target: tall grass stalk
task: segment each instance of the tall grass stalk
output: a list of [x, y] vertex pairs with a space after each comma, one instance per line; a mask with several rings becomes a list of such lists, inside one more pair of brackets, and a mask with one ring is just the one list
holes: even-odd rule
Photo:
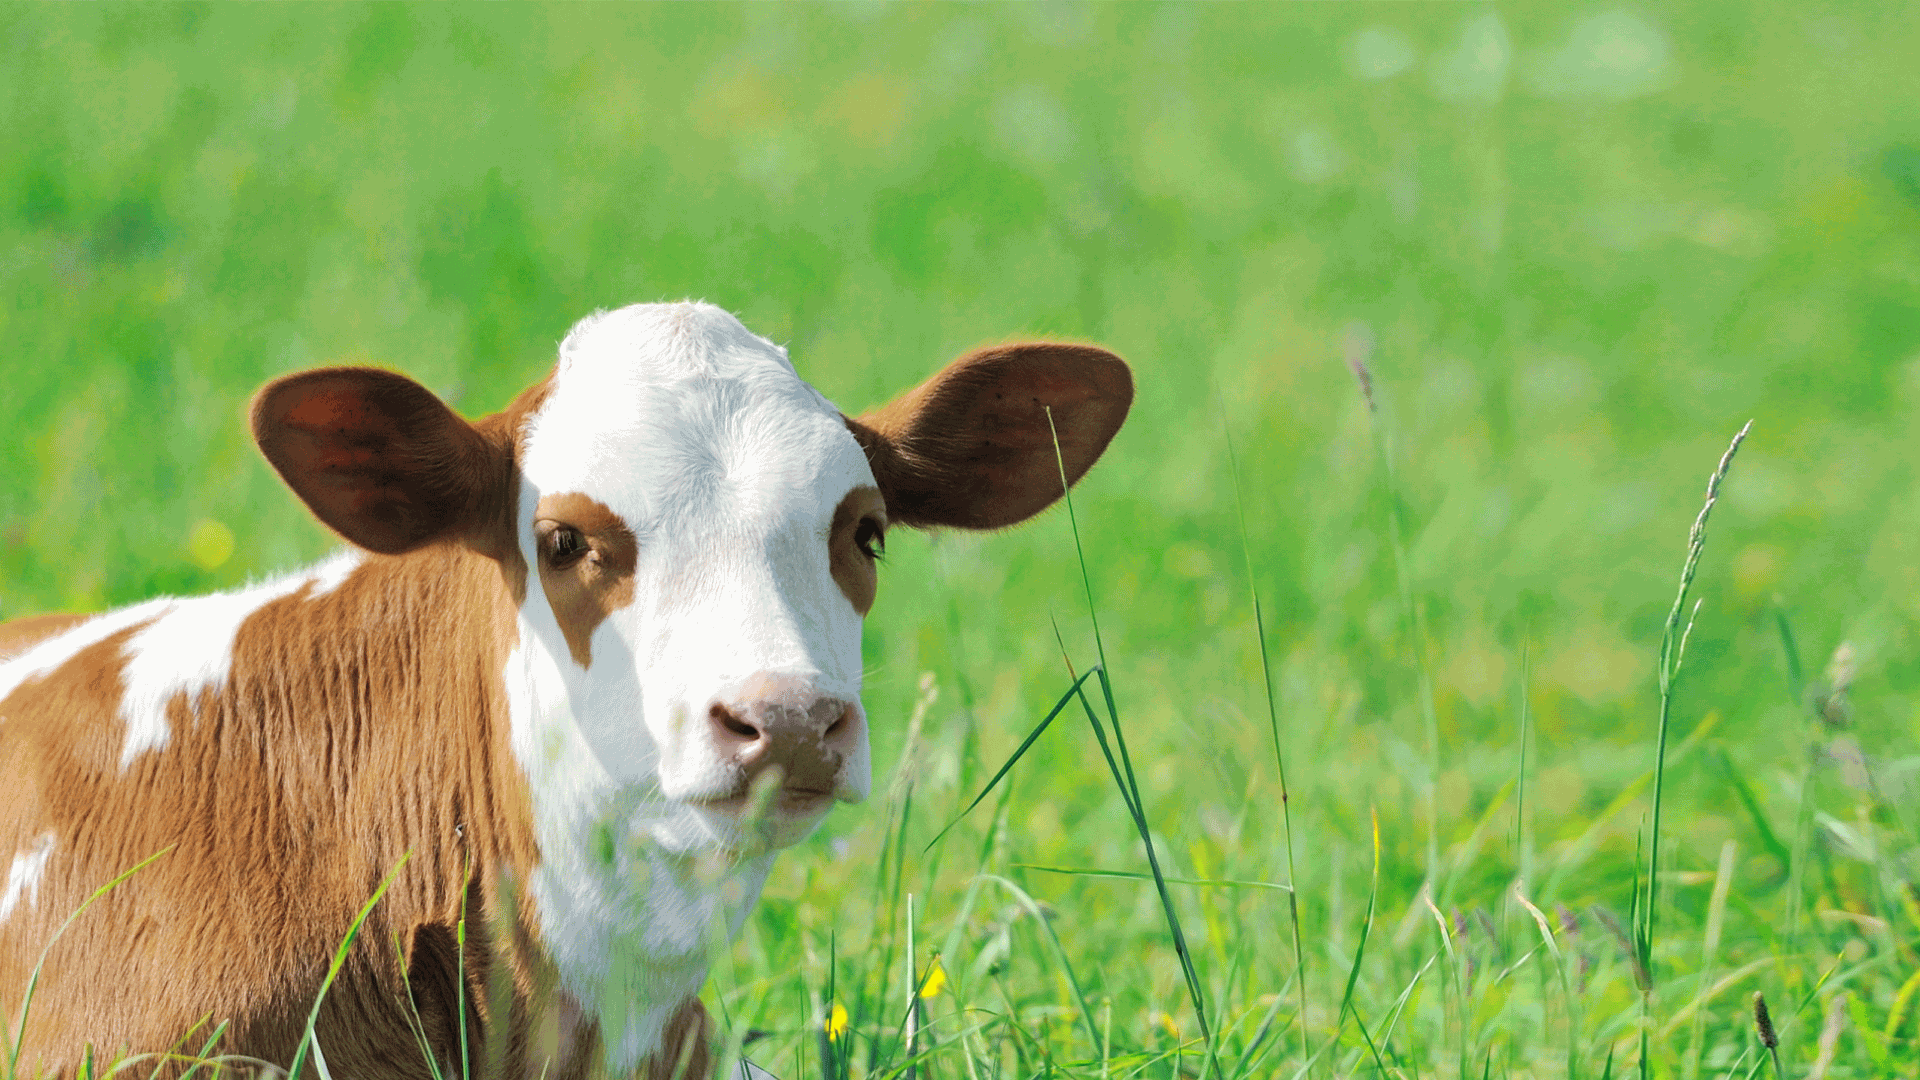
[[1736, 433], [1708, 479], [1703, 505], [1691, 528], [1677, 592], [1663, 632], [1658, 665], [1659, 706], [1652, 794], [1652, 807], [1643, 887], [1636, 889], [1634, 943], [1639, 964], [1646, 977], [1642, 989], [1643, 1025], [1641, 1029], [1639, 1069], [1641, 1077], [1651, 1077], [1650, 1039], [1657, 982], [1653, 978], [1653, 952], [1657, 929], [1658, 876], [1667, 745], [1677, 678], [1699, 604], [1695, 606], [1683, 629], [1681, 620], [1704, 546], [1705, 529], [1735, 455], [1751, 430], [1751, 419]]
[[398, 969], [406, 997], [407, 1013], [405, 1018], [428, 1070], [430, 1080], [444, 1080], [437, 1056], [434, 1052], [418, 1007], [417, 998], [411, 982], [407, 953], [397, 930], [391, 935]]
[[1162, 871], [1141, 800], [1140, 788], [1130, 759], [1112, 687], [1088, 569], [1056, 427], [1050, 407], [1045, 409], [1055, 454], [1099, 662], [1099, 683], [1125, 779], [1108, 751], [1104, 734], [1083, 689], [1077, 692], [1118, 785], [1130, 795], [1129, 803], [1144, 848], [1187, 985], [1190, 1001], [1207, 1050], [1207, 1065], [1212, 1073], [1219, 1073], [1217, 1050], [1207, 1014], [1203, 988]]
[[1518, 703], [1519, 725], [1518, 774], [1516, 796], [1516, 860], [1519, 881], [1525, 882], [1529, 879], [1531, 868], [1530, 836], [1527, 829], [1526, 801], [1528, 772], [1528, 754], [1531, 722], [1529, 693], [1531, 670], [1530, 643], [1523, 634], [1520, 662], [1520, 690]]
[[[1804, 747], [1791, 847], [1786, 857], [1787, 879], [1787, 924], [1783, 954], [1788, 957], [1795, 957], [1801, 917], [1805, 867], [1812, 824], [1812, 787], [1817, 749], [1810, 743]], [[1803, 728], [1810, 726], [1803, 668], [1789, 618], [1783, 606], [1776, 603], [1773, 612], [1786, 670], [1789, 701], [1797, 725]]]
[[1426, 654], [1424, 624], [1413, 596], [1410, 569], [1402, 528], [1400, 500], [1389, 433], [1380, 421], [1369, 363], [1376, 343], [1370, 328], [1360, 322], [1347, 327], [1344, 342], [1345, 358], [1360, 387], [1367, 408], [1373, 444], [1382, 467], [1389, 543], [1394, 562], [1396, 586], [1415, 667], [1417, 699], [1427, 751], [1429, 772], [1426, 795], [1427, 875], [1430, 888], [1438, 889], [1440, 872], [1438, 794], [1442, 763], [1434, 690]]
[[[470, 890], [462, 889], [458, 918], [455, 926], [456, 956], [456, 972], [462, 994], [459, 1015], [460, 1080], [470, 1080], [472, 1074], [470, 1057], [468, 1012], [464, 1002], [467, 983], [465, 965], [467, 955], [466, 938], [468, 922], [467, 900]], [[472, 880], [471, 849], [463, 861], [462, 881]], [[295, 1072], [291, 1080], [299, 1080]]]
[[1236, 514], [1255, 624], [1265, 697], [1280, 794], [1283, 840], [1287, 865], [1288, 901], [1299, 1003], [1297, 1017], [1301, 1055], [1304, 1061], [1308, 1052], [1307, 1004], [1309, 996], [1303, 939], [1299, 915], [1294, 839], [1284, 753], [1278, 725], [1278, 709], [1264, 624], [1264, 619], [1254, 567], [1237, 455], [1223, 397], [1221, 404], [1222, 423], [1235, 499]]

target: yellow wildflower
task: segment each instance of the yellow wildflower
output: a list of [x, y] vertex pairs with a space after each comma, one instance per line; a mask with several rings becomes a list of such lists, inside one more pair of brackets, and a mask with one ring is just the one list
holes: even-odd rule
[[848, 1015], [841, 1003], [835, 1002], [831, 1005], [828, 1016], [824, 1023], [823, 1028], [830, 1042], [836, 1041], [846, 1031], [848, 1024]]
[[932, 959], [930, 968], [924, 977], [919, 995], [923, 999], [930, 999], [941, 993], [948, 979], [937, 952]]

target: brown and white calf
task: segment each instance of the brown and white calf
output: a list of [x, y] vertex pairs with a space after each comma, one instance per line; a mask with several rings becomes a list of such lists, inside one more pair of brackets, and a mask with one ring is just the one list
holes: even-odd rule
[[1100, 348], [1039, 342], [978, 350], [879, 411], [850, 420], [797, 376], [785, 353], [711, 305], [634, 305], [582, 320], [561, 343], [556, 369], [501, 413], [470, 423], [405, 376], [358, 367], [282, 377], [254, 399], [252, 430], [267, 459], [318, 518], [356, 546], [314, 567], [230, 594], [157, 599], [91, 618], [43, 617], [0, 626], [0, 822], [0, 999], [11, 1027], [40, 951], [92, 891], [153, 853], [167, 853], [91, 907], [50, 950], [25, 1028], [22, 1064], [71, 1074], [84, 1048], [162, 1050], [207, 1016], [230, 1023], [219, 1051], [288, 1064], [335, 948], [386, 873], [412, 855], [365, 925], [317, 1020], [318, 1041], [336, 1077], [425, 1077], [430, 1070], [410, 1024], [416, 1012], [442, 1068], [459, 1060], [464, 1020], [472, 1059], [505, 1075], [708, 1074], [707, 1020], [697, 1001], [712, 942], [747, 916], [776, 851], [808, 835], [835, 801], [859, 801], [869, 792], [868, 718], [860, 705], [860, 628], [877, 590], [875, 560], [890, 526], [1000, 528], [1034, 515], [1061, 495], [1053, 429], [1070, 479], [1085, 473], [1121, 425], [1133, 396], [1128, 367]]

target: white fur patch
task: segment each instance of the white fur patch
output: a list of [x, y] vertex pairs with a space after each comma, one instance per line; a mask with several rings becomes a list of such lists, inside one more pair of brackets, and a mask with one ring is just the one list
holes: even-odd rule
[[165, 710], [176, 694], [185, 692], [192, 706], [200, 695], [223, 686], [230, 671], [233, 639], [246, 618], [269, 602], [307, 589], [306, 596], [314, 600], [335, 590], [364, 563], [365, 555], [347, 548], [316, 565], [236, 591], [186, 599], [162, 597], [97, 616], [38, 644], [0, 666], [0, 702], [26, 682], [53, 673], [87, 648], [130, 628], [139, 627], [123, 648], [122, 695], [118, 712], [127, 728], [120, 761], [123, 771], [144, 751], [165, 748], [172, 734]]
[[[682, 854], [693, 813], [643, 786], [620, 783], [607, 773], [573, 721], [565, 701], [539, 689], [562, 686], [555, 659], [547, 652], [514, 650], [503, 673], [508, 691], [514, 746], [534, 792], [534, 826], [542, 857], [528, 884], [548, 952], [566, 989], [600, 1019], [608, 1067], [616, 1076], [631, 1073], [659, 1045], [666, 1024], [683, 1002], [699, 993], [716, 933], [730, 939], [753, 907], [772, 863], [771, 851], [748, 859], [708, 859]], [[703, 846], [711, 851], [717, 847], [709, 833]]]
[[46, 865], [55, 847], [55, 838], [52, 833], [42, 834], [32, 848], [16, 855], [10, 867], [4, 892], [0, 894], [0, 922], [8, 918], [23, 899], [30, 910], [36, 903], [39, 885], [44, 875]]
[[179, 602], [172, 597], [161, 597], [135, 605], [96, 616], [66, 631], [38, 643], [27, 651], [0, 665], [0, 703], [28, 680], [44, 677], [63, 666], [84, 650], [120, 632], [161, 616]]
[[725, 310], [699, 301], [662, 304], [640, 304], [592, 314], [574, 325], [560, 346], [556, 382], [589, 383], [597, 379], [626, 384], [657, 384], [686, 379], [739, 377], [755, 370], [782, 370], [797, 382], [797, 376], [784, 350], [753, 333]]
[[245, 619], [272, 601], [294, 593], [316, 581], [316, 571], [329, 568], [324, 564], [319, 568], [303, 571], [237, 591], [181, 600], [172, 609], [130, 638], [125, 647], [120, 715], [127, 727], [120, 763], [123, 772], [143, 751], [164, 749], [171, 737], [166, 708], [176, 695], [185, 693], [190, 707], [197, 707], [199, 696], [223, 686], [231, 669], [233, 640]]
[[313, 582], [313, 587], [304, 597], [308, 600], [314, 600], [330, 594], [342, 585], [365, 561], [365, 554], [358, 549], [346, 548], [329, 557], [306, 572], [306, 576]]

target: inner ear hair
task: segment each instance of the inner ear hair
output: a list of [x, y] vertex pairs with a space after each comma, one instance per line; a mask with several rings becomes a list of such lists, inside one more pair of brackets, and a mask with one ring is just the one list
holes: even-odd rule
[[381, 554], [399, 554], [445, 539], [463, 539], [483, 548], [491, 546], [490, 527], [499, 516], [511, 481], [510, 452], [459, 416], [430, 391], [403, 375], [374, 368], [346, 367], [303, 372], [272, 381], [255, 396], [251, 411], [252, 434], [268, 462], [321, 521], [355, 544]]
[[968, 353], [889, 405], [846, 421], [849, 429], [864, 448], [893, 522], [920, 527], [1001, 528], [1028, 519], [1062, 497], [1061, 468], [1069, 484], [1078, 481], [1099, 457], [1123, 423], [1133, 399], [1133, 378], [1124, 360], [1095, 346], [1054, 343], [1021, 343], [985, 348]]

